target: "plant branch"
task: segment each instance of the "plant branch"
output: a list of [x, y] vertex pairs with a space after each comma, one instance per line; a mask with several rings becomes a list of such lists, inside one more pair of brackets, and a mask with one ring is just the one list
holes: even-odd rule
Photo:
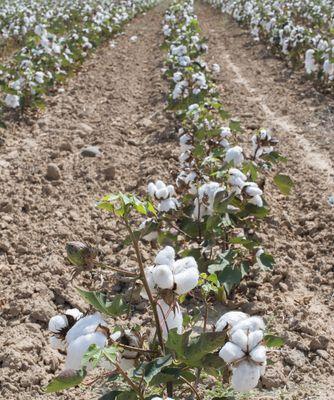
[[135, 250], [137, 260], [140, 270], [140, 278], [142, 281], [150, 302], [154, 316], [159, 343], [163, 353], [164, 351], [164, 346], [163, 337], [157, 310], [156, 304], [154, 300], [148, 283], [146, 278], [144, 265], [142, 259], [138, 241], [134, 235], [130, 224], [126, 218], [124, 218], [125, 224], [130, 236]]
[[195, 396], [197, 399], [198, 400], [202, 400], [198, 392], [187, 379], [181, 376], [180, 378], [190, 389], [195, 395]]

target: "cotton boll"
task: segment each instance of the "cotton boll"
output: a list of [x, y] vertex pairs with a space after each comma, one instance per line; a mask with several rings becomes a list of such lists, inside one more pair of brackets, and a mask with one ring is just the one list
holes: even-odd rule
[[167, 199], [169, 197], [169, 193], [168, 192], [167, 187], [165, 187], [160, 189], [159, 189], [155, 191], [155, 197], [160, 200], [161, 199]]
[[[149, 287], [152, 294], [155, 294], [156, 292], [155, 287], [156, 285], [153, 276], [153, 271], [154, 267], [152, 265], [151, 267], [147, 267], [145, 270], [145, 276]], [[148, 296], [144, 286], [139, 294], [145, 299], [148, 300]]]
[[259, 317], [255, 316], [253, 316], [238, 323], [233, 327], [231, 333], [233, 333], [240, 329], [246, 331], [266, 330], [265, 329], [265, 325], [263, 319]]
[[198, 283], [199, 277], [199, 272], [197, 268], [189, 268], [191, 269], [186, 269], [186, 270], [175, 275], [174, 278], [176, 289], [175, 287], [175, 292], [180, 295], [188, 292], [196, 287]]
[[250, 352], [250, 356], [252, 359], [254, 361], [258, 363], [264, 363], [266, 360], [266, 350], [265, 346], [259, 345], [258, 345]]
[[227, 363], [231, 363], [235, 361], [239, 360], [245, 356], [245, 354], [241, 349], [240, 347], [235, 344], [231, 342], [227, 342], [219, 352], [219, 356]]
[[175, 256], [175, 252], [174, 248], [170, 246], [166, 246], [165, 248], [158, 253], [155, 259], [155, 264], [160, 265], [170, 265], [174, 262]]
[[169, 330], [176, 328], [178, 334], [182, 334], [182, 330], [183, 318], [181, 310], [179, 304], [177, 303], [173, 306], [166, 304], [164, 300], [158, 300], [157, 305], [157, 310], [160, 323], [162, 330], [163, 337], [167, 339]]
[[237, 366], [232, 370], [232, 386], [236, 391], [241, 392], [246, 392], [253, 389], [257, 386], [259, 379], [260, 379], [261, 367], [251, 362], [244, 360]]
[[258, 207], [263, 207], [263, 201], [260, 195], [257, 195], [253, 197], [248, 200], [248, 203], [255, 205]]
[[188, 269], [193, 268], [198, 269], [198, 266], [196, 261], [194, 257], [185, 257], [181, 259], [174, 262], [173, 266], [172, 270], [173, 269], [174, 274], [177, 274]]
[[241, 329], [239, 329], [231, 333], [231, 341], [238, 346], [245, 352], [249, 351], [248, 350], [248, 337], [246, 332]]
[[87, 351], [90, 345], [94, 344], [102, 348], [106, 345], [107, 337], [103, 333], [99, 332], [96, 332], [87, 334], [78, 337], [69, 343], [67, 350], [67, 355], [65, 365], [65, 369], [70, 369], [77, 370], [81, 368], [82, 364], [82, 359], [84, 355]]
[[165, 200], [163, 200], [161, 201], [158, 207], [158, 210], [161, 212], [167, 212], [171, 210], [175, 210], [178, 208], [179, 204], [177, 200], [173, 198], [169, 198]]
[[220, 331], [224, 330], [227, 325], [228, 327], [228, 325], [232, 327], [238, 323], [239, 322], [248, 318], [250, 317], [246, 314], [242, 312], [238, 311], [231, 311], [226, 313], [221, 317], [219, 318], [216, 324], [216, 331], [220, 332]]
[[248, 337], [248, 350], [250, 351], [258, 345], [263, 339], [263, 331], [261, 330], [255, 330], [257, 331], [249, 332]]
[[263, 193], [262, 191], [255, 182], [247, 182], [245, 185], [245, 191], [248, 195], [252, 197], [260, 195], [260, 197]]
[[169, 265], [157, 265], [153, 270], [152, 275], [153, 273], [153, 278], [157, 286], [162, 289], [172, 289], [174, 284], [174, 280], [172, 272]]
[[68, 315], [72, 317], [76, 320], [79, 320], [83, 315], [84, 314], [77, 309], [75, 307], [74, 309], [70, 309], [66, 310], [65, 315]]
[[156, 185], [152, 182], [151, 181], [148, 185], [147, 190], [148, 194], [150, 197], [154, 197], [154, 196], [156, 189]]
[[69, 344], [80, 336], [88, 334], [95, 332], [96, 329], [99, 325], [106, 326], [106, 324], [99, 313], [95, 313], [95, 314], [87, 316], [83, 318], [79, 319], [73, 327], [68, 331], [66, 336], [66, 340]]
[[244, 159], [243, 152], [242, 148], [240, 146], [237, 146], [230, 148], [226, 151], [225, 160], [227, 163], [232, 162], [233, 162], [234, 166], [239, 166], [243, 163]]
[[49, 320], [48, 328], [51, 332], [56, 333], [60, 332], [60, 331], [68, 326], [68, 321], [65, 315], [56, 315]]
[[20, 106], [20, 97], [16, 95], [8, 94], [5, 97], [4, 101], [6, 106], [10, 108], [16, 108]]

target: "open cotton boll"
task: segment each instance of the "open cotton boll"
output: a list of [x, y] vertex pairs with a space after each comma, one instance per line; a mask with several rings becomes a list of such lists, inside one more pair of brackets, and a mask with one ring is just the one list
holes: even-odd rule
[[219, 356], [227, 363], [231, 363], [236, 361], [244, 357], [245, 353], [243, 352], [239, 346], [231, 342], [227, 342], [219, 352]]
[[84, 314], [77, 309], [75, 307], [74, 309], [70, 309], [66, 310], [65, 315], [68, 315], [72, 317], [76, 320], [79, 320], [83, 315]]
[[[155, 286], [156, 286], [153, 276], [154, 265], [149, 267], [145, 268], [145, 274], [148, 285], [152, 294], [156, 294]], [[148, 300], [148, 296], [144, 286], [139, 294], [145, 299]]]
[[247, 352], [248, 350], [248, 336], [246, 332], [241, 329], [239, 329], [237, 330], [231, 334], [230, 339], [233, 343], [240, 347], [244, 352]]
[[[84, 355], [87, 351], [90, 345], [94, 344], [102, 349], [106, 345], [107, 337], [103, 333], [99, 332], [95, 332], [93, 333], [86, 334], [79, 336], [70, 342], [67, 349], [67, 355], [65, 365], [65, 369], [70, 369], [77, 370], [81, 368], [82, 364], [82, 360]], [[87, 369], [90, 369], [89, 365]]]
[[174, 291], [178, 294], [181, 295], [187, 293], [196, 287], [198, 283], [199, 277], [199, 273], [198, 269], [194, 268], [191, 268], [175, 275], [174, 276], [175, 287]]
[[231, 332], [232, 334], [238, 330], [240, 329], [246, 331], [266, 330], [265, 329], [265, 325], [263, 319], [257, 316], [253, 316], [241, 321], [234, 326], [233, 327]]
[[233, 162], [234, 166], [238, 167], [239, 166], [243, 163], [244, 159], [243, 151], [241, 147], [239, 146], [235, 146], [235, 147], [230, 148], [226, 151], [225, 158], [226, 163]]
[[258, 363], [264, 363], [266, 360], [266, 350], [265, 346], [261, 345], [257, 345], [250, 353], [250, 358], [251, 356], [252, 360]]
[[249, 332], [248, 337], [248, 350], [250, 351], [258, 345], [263, 339], [263, 331], [261, 330], [255, 330], [257, 331]]
[[221, 317], [218, 320], [215, 327], [216, 327], [216, 331], [220, 332], [220, 331], [224, 330], [227, 325], [231, 326], [232, 327], [238, 323], [239, 322], [248, 318], [250, 317], [246, 314], [242, 312], [238, 311], [231, 311], [226, 313]]
[[252, 197], [256, 196], [260, 196], [264, 193], [263, 192], [258, 186], [255, 182], [247, 182], [244, 186], [245, 191], [247, 194], [248, 195]]
[[99, 313], [98, 312], [97, 313], [85, 317], [78, 320], [74, 326], [67, 332], [66, 339], [67, 343], [71, 344], [70, 343], [79, 337], [83, 335], [94, 333], [96, 329], [99, 325], [106, 326], [106, 324]]
[[68, 326], [68, 321], [65, 315], [56, 315], [49, 320], [48, 328], [51, 332], [56, 333], [60, 332], [60, 331]]
[[252, 198], [248, 199], [248, 203], [255, 205], [258, 207], [262, 207], [263, 205], [263, 201], [260, 195], [255, 195], [257, 196], [251, 197]]
[[158, 211], [163, 212], [167, 212], [171, 210], [176, 210], [179, 206], [179, 201], [178, 203], [177, 199], [171, 198], [167, 198], [169, 199], [162, 200], [159, 205], [158, 207]]
[[157, 265], [153, 270], [152, 275], [153, 273], [153, 278], [157, 286], [162, 289], [172, 289], [174, 284], [174, 278], [170, 266], [166, 265]]
[[183, 318], [181, 310], [179, 304], [175, 302], [174, 306], [170, 306], [161, 299], [157, 301], [157, 310], [160, 323], [162, 330], [163, 337], [167, 339], [169, 330], [176, 328], [178, 334], [182, 334], [183, 324]]
[[234, 368], [233, 367], [232, 374], [232, 386], [236, 391], [241, 392], [246, 392], [255, 388], [257, 385], [261, 375], [261, 367], [249, 361], [245, 360], [245, 361], [240, 362], [240, 364]]
[[160, 251], [157, 255], [155, 259], [155, 264], [160, 265], [170, 265], [174, 262], [175, 256], [175, 252], [174, 248], [170, 246], [166, 246], [165, 248]]

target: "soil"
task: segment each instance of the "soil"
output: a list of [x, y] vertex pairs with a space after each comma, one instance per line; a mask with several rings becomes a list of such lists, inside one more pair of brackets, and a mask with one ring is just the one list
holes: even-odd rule
[[[71, 390], [61, 395], [43, 395], [41, 388], [61, 369], [64, 356], [49, 348], [47, 326], [48, 318], [67, 308], [76, 307], [88, 310], [70, 282], [70, 269], [64, 261], [64, 247], [67, 241], [78, 239], [98, 246], [102, 253], [117, 265], [133, 267], [133, 252], [119, 248], [119, 228], [107, 215], [94, 208], [94, 202], [103, 195], [121, 190], [144, 193], [147, 182], [158, 177], [169, 179], [178, 159], [174, 126], [164, 109], [168, 86], [161, 76], [164, 54], [159, 47], [162, 41], [161, 24], [166, 4], [164, 3], [129, 23], [121, 34], [98, 51], [69, 82], [64, 92], [49, 98], [44, 112], [19, 123], [10, 123], [7, 131], [0, 132], [3, 139], [0, 149], [0, 311], [0, 397], [10, 400], [95, 398], [88, 388]], [[207, 5], [197, 4], [199, 21], [209, 45], [208, 62], [220, 64], [222, 68], [217, 80], [226, 108], [241, 119], [247, 141], [252, 130], [259, 126], [271, 128], [280, 139], [280, 149], [289, 160], [281, 169], [293, 177], [295, 185], [292, 195], [286, 198], [268, 184], [269, 202], [272, 206], [271, 215], [262, 226], [261, 236], [277, 260], [274, 274], [255, 273], [246, 284], [242, 284], [234, 300], [229, 306], [265, 316], [273, 331], [284, 337], [287, 345], [272, 354], [274, 365], [269, 366], [262, 385], [265, 390], [256, 391], [251, 399], [330, 399], [334, 389], [333, 372], [333, 340], [334, 214], [328, 199], [334, 192], [334, 174], [332, 162], [334, 153], [334, 101], [319, 93], [297, 73], [292, 73], [282, 61], [272, 57], [264, 46], [252, 42], [248, 33]], [[137, 300], [135, 319], [141, 324], [146, 323], [145, 304]], [[104, 281], [115, 284], [114, 291], [123, 291], [127, 284], [104, 273]], [[90, 152], [97, 153], [95, 157], [83, 157], [81, 149], [94, 145]], [[98, 285], [104, 285], [99, 275], [94, 277]], [[151, 255], [145, 254], [147, 262]]]

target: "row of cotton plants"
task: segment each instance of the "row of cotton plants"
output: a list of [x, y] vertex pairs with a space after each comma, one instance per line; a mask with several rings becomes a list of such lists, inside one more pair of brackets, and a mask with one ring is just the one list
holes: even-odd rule
[[[21, 11], [21, 17], [20, 22], [24, 23], [26, 33], [22, 48], [15, 52], [8, 62], [0, 66], [0, 109], [18, 109], [22, 111], [26, 106], [38, 107], [43, 104], [43, 96], [53, 90], [57, 84], [62, 83], [67, 77], [72, 72], [78, 67], [92, 50], [109, 37], [120, 30], [121, 26], [139, 12], [143, 11], [155, 4], [157, 0], [129, 0], [118, 2], [107, 2], [103, 0], [91, 0], [84, 2], [64, 0], [54, 4], [47, 10], [46, 5], [50, 6], [49, 1], [41, 2], [41, 9], [45, 11], [41, 13], [36, 9], [36, 14]], [[31, 18], [26, 17], [31, 14]]]
[[[46, 387], [46, 392], [53, 392], [79, 385], [82, 381], [97, 383], [101, 391], [101, 399], [182, 400], [191, 396], [199, 400], [215, 398], [214, 393], [206, 389], [208, 376], [215, 380], [215, 394], [228, 393], [232, 390], [243, 392], [254, 389], [265, 372], [268, 348], [281, 343], [280, 339], [268, 333], [262, 317], [250, 316], [240, 311], [229, 311], [220, 316], [215, 311], [215, 304], [226, 300], [250, 270], [270, 270], [273, 266], [273, 258], [263, 250], [256, 235], [260, 219], [267, 215], [268, 207], [264, 197], [264, 179], [268, 171], [277, 169], [276, 163], [283, 158], [273, 147], [278, 143], [267, 130], [261, 129], [253, 135], [249, 148], [244, 150], [240, 145], [241, 130], [237, 121], [230, 119], [219, 100], [219, 95], [211, 76], [220, 72], [219, 65], [208, 66], [200, 56], [208, 50], [205, 41], [201, 38], [192, 0], [174, 2], [165, 14], [163, 29], [167, 53], [165, 75], [170, 82], [169, 108], [174, 115], [180, 139], [180, 170], [174, 186], [159, 179], [148, 183], [146, 199], [140, 199], [135, 195], [122, 193], [107, 195], [97, 203], [97, 208], [108, 212], [123, 230], [122, 246], [133, 246], [137, 266], [130, 270], [121, 265], [104, 265], [98, 258], [98, 250], [80, 242], [72, 242], [67, 244], [67, 256], [72, 266], [74, 279], [84, 272], [99, 270], [99, 277], [105, 270], [114, 271], [113, 280], [124, 274], [132, 289], [130, 293], [113, 296], [109, 293], [77, 289], [80, 294], [98, 313], [84, 315], [76, 308], [51, 318], [49, 325], [51, 347], [66, 354], [64, 370]], [[143, 326], [134, 325], [133, 320], [134, 308], [131, 294], [137, 286], [152, 318]], [[291, 181], [286, 175], [276, 174], [274, 180], [283, 192], [289, 192]], [[144, 247], [152, 255], [151, 261], [146, 262], [143, 253]], [[88, 373], [92, 374], [90, 382], [86, 378]]]
[[274, 51], [291, 61], [295, 66], [304, 65], [306, 74], [331, 86], [334, 80], [334, 37], [333, 33], [334, 23], [334, 13], [333, 2], [329, 0], [292, 0], [288, 1], [282, 0], [207, 0], [213, 5], [220, 8], [222, 12], [230, 15], [240, 23], [250, 27], [251, 33], [255, 40], [263, 40], [269, 43]]

